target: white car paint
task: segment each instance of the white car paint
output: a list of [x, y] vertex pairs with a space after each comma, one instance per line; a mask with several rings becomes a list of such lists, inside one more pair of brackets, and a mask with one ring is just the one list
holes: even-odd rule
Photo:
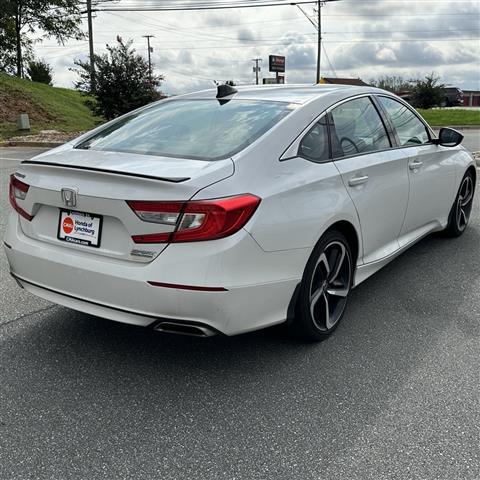
[[[307, 131], [332, 107], [348, 99], [387, 93], [371, 87], [321, 86], [242, 87], [232, 101], [243, 99], [295, 103], [296, 108], [259, 139], [232, 157], [217, 161], [165, 158], [149, 155], [74, 149], [89, 134], [20, 165], [16, 177], [31, 186], [20, 206], [35, 217], [30, 222], [12, 211], [5, 238], [6, 252], [12, 273], [23, 288], [43, 298], [84, 312], [127, 323], [146, 326], [163, 321], [182, 322], [232, 335], [284, 322], [291, 313], [294, 294], [312, 250], [322, 235], [337, 222], [348, 223], [356, 232], [358, 247], [354, 285], [357, 285], [426, 234], [444, 228], [463, 174], [475, 161], [462, 147], [448, 148], [430, 144], [385, 150], [322, 163], [315, 163], [298, 156], [298, 145]], [[131, 235], [172, 231], [173, 227], [143, 222], [127, 204], [127, 200], [181, 201], [214, 199], [245, 193], [256, 195], [262, 200], [259, 207], [241, 230], [225, 238], [191, 243], [135, 245]], [[78, 200], [75, 210], [103, 215], [102, 243], [99, 249], [61, 242], [56, 237], [59, 208], [65, 208], [60, 193], [62, 188], [75, 189]], [[224, 291], [200, 291], [152, 286], [148, 281], [181, 286], [220, 287]], [[217, 91], [210, 90], [176, 97], [182, 99], [214, 99]], [[147, 256], [131, 255], [135, 248], [147, 252]], [[349, 184], [367, 176], [365, 183]], [[419, 168], [410, 168], [415, 160]]]

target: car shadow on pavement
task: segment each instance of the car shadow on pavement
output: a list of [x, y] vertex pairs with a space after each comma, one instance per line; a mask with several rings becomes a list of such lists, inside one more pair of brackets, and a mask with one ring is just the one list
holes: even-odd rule
[[[439, 235], [429, 236], [353, 291], [345, 318], [333, 336], [320, 344], [304, 344], [290, 337], [283, 327], [278, 327], [230, 338], [221, 336], [205, 339], [168, 335], [96, 318], [59, 307], [19, 326], [9, 325], [3, 337], [3, 362], [15, 366], [4, 371], [3, 383], [10, 400], [10, 415], [23, 415], [24, 422], [36, 425], [29, 438], [41, 451], [42, 429], [49, 430], [52, 438], [64, 438], [57, 447], [66, 458], [80, 448], [94, 449], [111, 471], [119, 475], [130, 467], [119, 461], [122, 448], [128, 448], [133, 437], [137, 444], [136, 463], [158, 454], [157, 461], [188, 478], [194, 471], [199, 479], [208, 467], [213, 472], [227, 471], [232, 476], [246, 455], [255, 467], [250, 478], [264, 466], [269, 466], [269, 478], [311, 478], [307, 465], [318, 461], [324, 469], [340, 455], [362, 441], [362, 434], [388, 406], [444, 335], [456, 334], [467, 338], [480, 336], [478, 318], [472, 310], [479, 303], [480, 231], [474, 225], [461, 239], [449, 240]], [[13, 436], [22, 434], [22, 428], [13, 424], [2, 427]], [[33, 397], [19, 393], [25, 381]], [[186, 450], [191, 453], [180, 464], [174, 463]], [[88, 429], [88, 440], [72, 432]]]

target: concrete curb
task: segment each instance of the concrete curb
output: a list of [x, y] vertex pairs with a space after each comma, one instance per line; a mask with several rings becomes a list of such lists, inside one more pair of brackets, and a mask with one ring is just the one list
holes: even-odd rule
[[0, 147], [39, 147], [52, 148], [60, 146], [66, 142], [48, 142], [30, 141], [32, 142], [26, 141], [5, 141], [0, 143]]

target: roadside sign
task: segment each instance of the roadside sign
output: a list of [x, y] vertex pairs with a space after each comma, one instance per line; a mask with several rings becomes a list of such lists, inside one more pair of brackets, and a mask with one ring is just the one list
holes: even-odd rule
[[272, 72], [278, 72], [282, 73], [285, 72], [285, 56], [271, 55], [269, 57], [269, 71]]
[[277, 75], [277, 77], [275, 78], [263, 78], [263, 83], [264, 85], [279, 84], [284, 84], [285, 82], [285, 76], [281, 75]]

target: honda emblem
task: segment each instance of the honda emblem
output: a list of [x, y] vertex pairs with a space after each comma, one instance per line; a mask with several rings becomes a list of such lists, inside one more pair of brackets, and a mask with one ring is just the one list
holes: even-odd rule
[[76, 205], [76, 194], [75, 190], [66, 188], [62, 188], [61, 192], [63, 203], [68, 207], [75, 207]]

